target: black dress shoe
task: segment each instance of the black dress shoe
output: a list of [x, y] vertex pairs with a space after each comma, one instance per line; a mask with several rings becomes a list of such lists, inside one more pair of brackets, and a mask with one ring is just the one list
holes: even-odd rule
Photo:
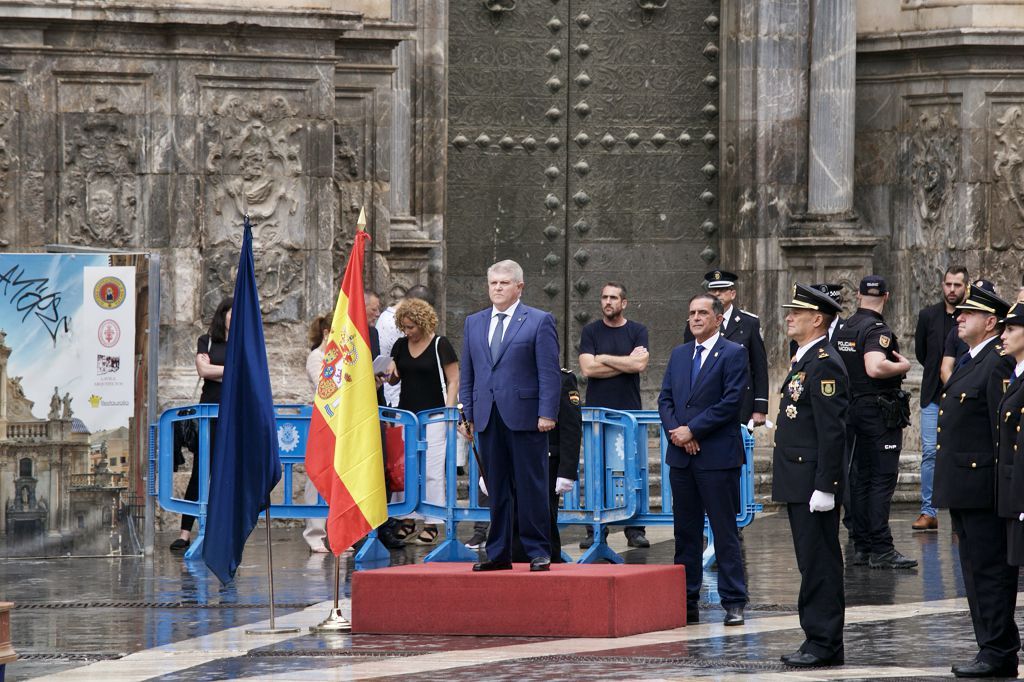
[[700, 619], [699, 611], [697, 606], [695, 605], [692, 606], [688, 605], [686, 611], [686, 624], [695, 624], [699, 623]]
[[512, 570], [512, 563], [509, 561], [491, 561], [489, 560], [473, 564], [473, 572], [483, 572], [503, 570]]
[[788, 666], [805, 668], [818, 667], [826, 667], [840, 665], [844, 663], [843, 656], [837, 655], [830, 658], [822, 658], [808, 652], [798, 651], [791, 654], [784, 655], [779, 659]]
[[869, 564], [869, 555], [867, 552], [855, 551], [848, 559], [848, 564], [855, 566], [864, 566]]
[[918, 562], [905, 556], [894, 549], [882, 554], [873, 554], [869, 557], [868, 564], [872, 569], [907, 569], [916, 567]]
[[404, 549], [405, 545], [403, 541], [398, 539], [390, 529], [387, 529], [383, 528], [378, 529], [378, 538], [385, 547], [386, 549], [391, 550]]
[[725, 617], [723, 622], [725, 626], [739, 626], [744, 624], [744, 610], [743, 606], [732, 606], [725, 609], [726, 612]]
[[1017, 678], [1018, 670], [1016, 663], [1009, 663], [998, 666], [984, 661], [976, 660], [966, 664], [952, 666], [952, 671], [957, 678], [981, 678], [1002, 677]]
[[648, 548], [651, 546], [649, 541], [643, 531], [632, 531], [626, 533], [627, 541], [627, 546], [634, 548]]
[[176, 552], [179, 551], [184, 551], [188, 549], [190, 542], [181, 538], [177, 538], [170, 544], [169, 549]]
[[551, 561], [550, 557], [544, 556], [539, 557], [534, 557], [530, 562], [530, 571], [533, 572], [550, 571]]

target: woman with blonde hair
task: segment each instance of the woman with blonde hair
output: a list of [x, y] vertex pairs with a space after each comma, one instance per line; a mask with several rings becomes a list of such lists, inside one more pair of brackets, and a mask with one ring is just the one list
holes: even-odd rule
[[[436, 334], [438, 318], [434, 308], [423, 299], [405, 298], [395, 310], [395, 320], [399, 329], [405, 335], [396, 341], [391, 351], [392, 359], [387, 379], [392, 385], [401, 381], [401, 390], [397, 408], [415, 413], [429, 409], [456, 405], [459, 380], [458, 358], [455, 350], [447, 338]], [[443, 506], [445, 502], [445, 423], [437, 422], [428, 425], [426, 432], [427, 448], [425, 459], [425, 497], [427, 502]], [[437, 520], [428, 518], [414, 541], [419, 544], [433, 544], [438, 537]], [[396, 535], [400, 537], [411, 535], [416, 526], [407, 519]]]

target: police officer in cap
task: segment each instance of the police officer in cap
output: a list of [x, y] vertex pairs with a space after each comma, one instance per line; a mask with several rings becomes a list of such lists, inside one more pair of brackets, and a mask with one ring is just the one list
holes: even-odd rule
[[1000, 319], [1006, 316], [1010, 305], [998, 296], [990, 282], [979, 280], [969, 285], [964, 301], [958, 306], [957, 333], [970, 349], [957, 362], [950, 377], [943, 386], [939, 404], [933, 501], [936, 507], [949, 509], [954, 533], [957, 537], [963, 580], [966, 589], [975, 636], [979, 649], [974, 661], [953, 666], [952, 670], [957, 677], [1016, 677], [1020, 639], [1014, 620], [1014, 606], [1017, 587], [1017, 569], [1007, 563], [1006, 524], [996, 513], [995, 496], [996, 443], [1000, 417], [996, 412], [1014, 369], [1014, 362], [997, 342], [1001, 329]]
[[[769, 388], [767, 355], [761, 334], [759, 318], [753, 314], [738, 308], [735, 304], [738, 275], [724, 270], [715, 270], [704, 274], [706, 290], [721, 301], [725, 310], [720, 332], [725, 339], [744, 346], [748, 353], [751, 382], [740, 411], [740, 422], [746, 424], [752, 420], [755, 427], [765, 424], [768, 407], [768, 392]], [[690, 342], [694, 338], [688, 327], [684, 333], [684, 342]]]
[[839, 515], [835, 499], [842, 493], [846, 419], [849, 402], [849, 388], [845, 367], [827, 340], [827, 330], [841, 307], [826, 294], [802, 284], [796, 284], [791, 302], [782, 306], [789, 309], [786, 319], [787, 334], [799, 344], [783, 384], [773, 458], [773, 500], [786, 503], [801, 580], [798, 604], [800, 623], [806, 638], [798, 650], [781, 657], [783, 663], [796, 667], [840, 666], [844, 661], [843, 632], [845, 606], [842, 553], [839, 542]]
[[855, 545], [854, 565], [867, 563], [871, 568], [913, 568], [918, 561], [905, 557], [895, 549], [889, 522], [891, 501], [897, 485], [903, 428], [909, 424], [909, 395], [901, 390], [903, 376], [910, 370], [910, 362], [900, 354], [897, 338], [885, 322], [882, 312], [890, 294], [885, 279], [877, 275], [868, 275], [860, 281], [858, 297], [859, 307], [833, 338], [833, 344], [846, 367], [850, 379], [851, 401], [848, 419], [848, 441], [857, 475], [849, 482], [852, 523], [851, 535]]
[[1016, 367], [1008, 380], [997, 411], [998, 431], [996, 469], [997, 480], [996, 503], [998, 515], [1007, 521], [1007, 550], [1009, 566], [1018, 567], [1024, 564], [1024, 484], [1024, 434], [1021, 427], [1024, 422], [1024, 343], [1024, 303], [1017, 302], [1002, 321], [1005, 328], [1001, 336], [1001, 344], [1007, 356], [1012, 357]]
[[[835, 283], [816, 283], [808, 286], [826, 294], [842, 307], [843, 302], [842, 293], [843, 285]], [[841, 315], [836, 315], [833, 320], [829, 328], [827, 335], [830, 344], [832, 344], [835, 332], [843, 327], [846, 321]], [[795, 353], [797, 349], [797, 345], [795, 341], [790, 338], [789, 347], [789, 356], [792, 357]]]

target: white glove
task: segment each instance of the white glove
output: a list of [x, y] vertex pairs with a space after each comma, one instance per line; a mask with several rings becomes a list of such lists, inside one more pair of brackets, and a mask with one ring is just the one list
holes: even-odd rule
[[570, 492], [572, 490], [574, 482], [568, 478], [557, 477], [554, 490], [555, 494], [559, 495]]
[[483, 477], [480, 477], [478, 481], [478, 486], [480, 490], [484, 495], [488, 495], [487, 487], [484, 481]]
[[835, 498], [834, 494], [815, 490], [810, 498], [809, 505], [810, 512], [825, 512], [834, 509], [835, 505]]

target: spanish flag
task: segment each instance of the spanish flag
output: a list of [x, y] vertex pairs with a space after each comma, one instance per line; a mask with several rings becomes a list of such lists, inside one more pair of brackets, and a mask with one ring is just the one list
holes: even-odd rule
[[314, 402], [305, 460], [307, 472], [320, 494], [329, 504], [327, 531], [331, 548], [337, 556], [388, 518], [379, 415], [364, 298], [363, 278], [364, 248], [370, 238], [366, 231], [359, 229], [348, 261], [336, 307]]

